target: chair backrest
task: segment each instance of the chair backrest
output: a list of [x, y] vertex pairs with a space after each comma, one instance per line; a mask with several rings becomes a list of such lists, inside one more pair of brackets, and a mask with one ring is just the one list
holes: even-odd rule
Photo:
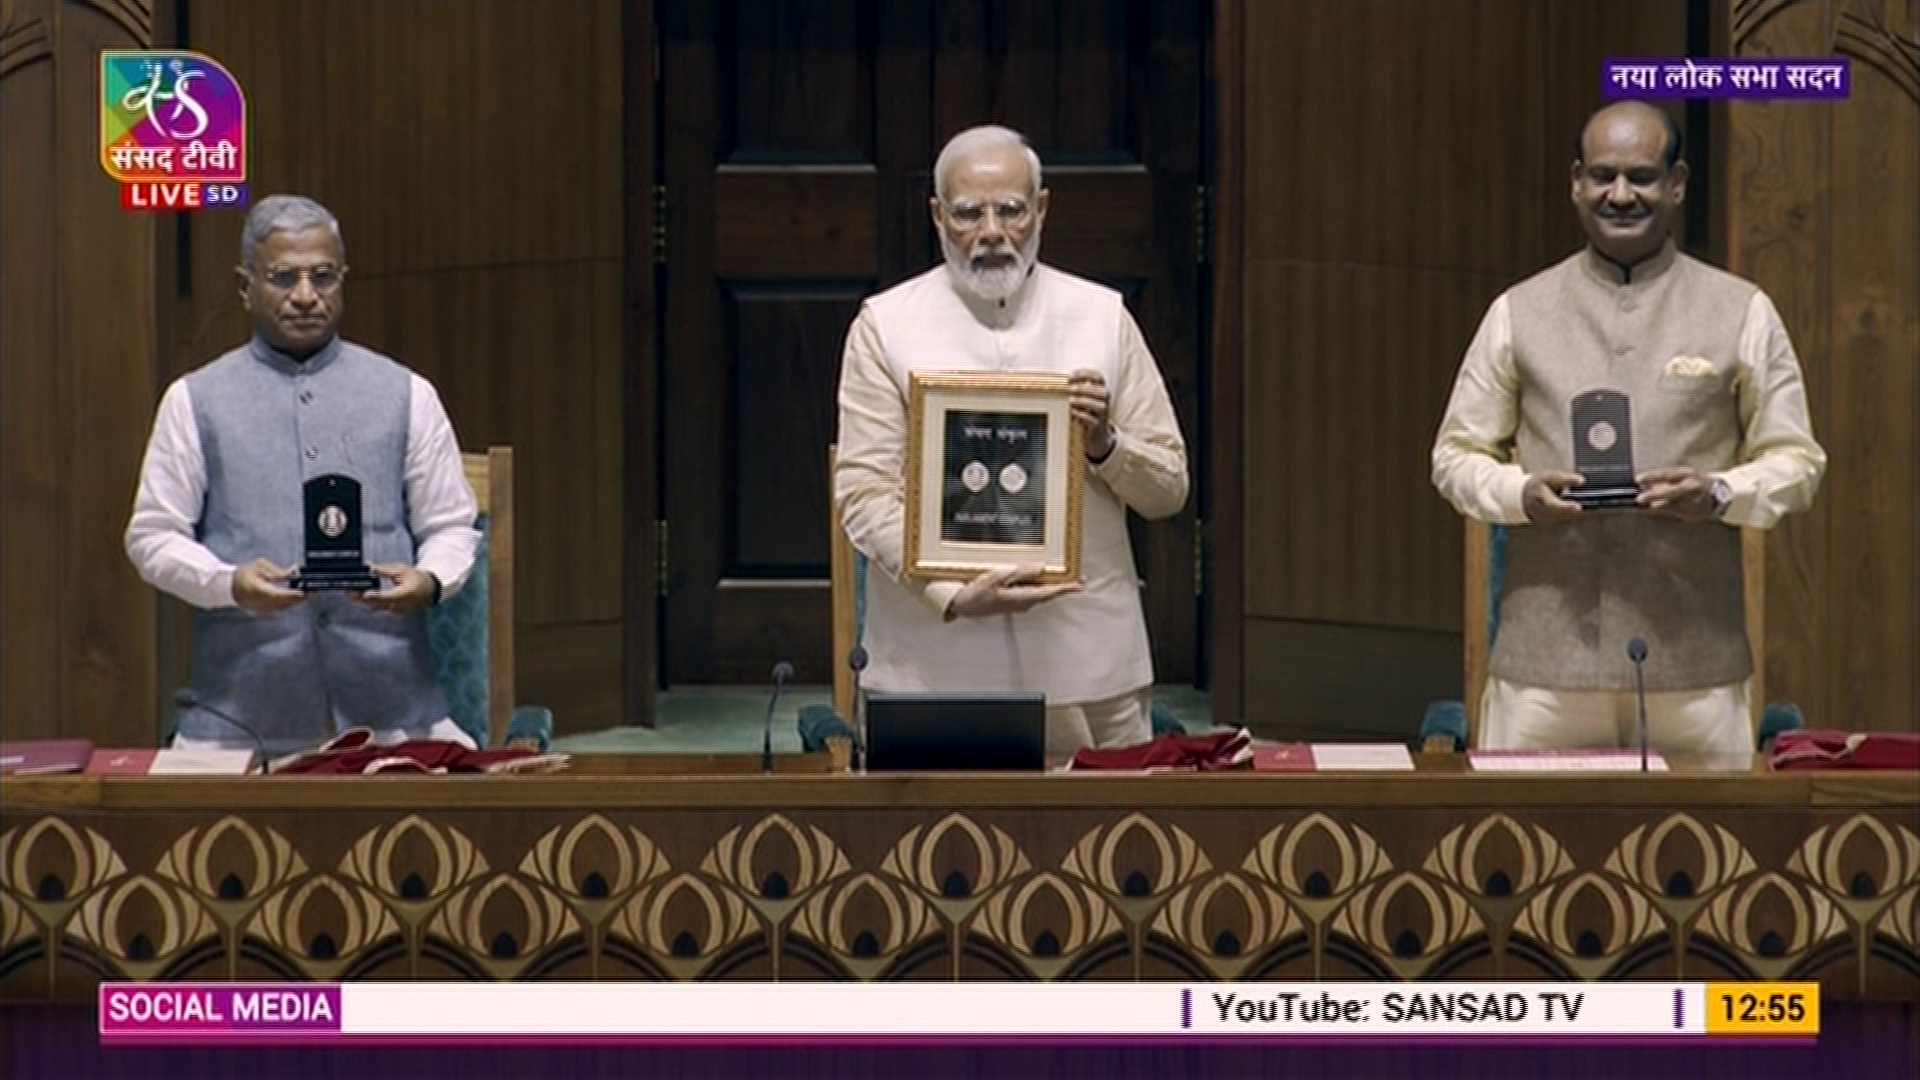
[[[833, 704], [842, 718], [853, 717], [854, 693], [853, 675], [847, 662], [853, 648], [863, 640], [867, 557], [854, 549], [842, 527], [838, 504], [834, 499], [830, 514], [830, 581], [833, 649]], [[835, 491], [833, 477], [837, 460], [836, 446], [829, 444], [827, 456], [828, 491]]]
[[[1470, 518], [1465, 520], [1464, 565], [1464, 706], [1467, 718], [1469, 747], [1478, 745], [1481, 698], [1487, 675], [1493, 641], [1497, 637], [1499, 596], [1504, 574], [1507, 526], [1490, 526]], [[1752, 682], [1751, 715], [1756, 733], [1760, 731], [1767, 700], [1765, 692], [1765, 531], [1742, 529], [1742, 545], [1747, 637], [1755, 661]]]
[[496, 445], [483, 453], [462, 454], [466, 477], [476, 497], [481, 541], [473, 570], [463, 590], [428, 613], [429, 638], [436, 677], [446, 695], [452, 717], [482, 748], [503, 745], [514, 710], [514, 580], [513, 449]]

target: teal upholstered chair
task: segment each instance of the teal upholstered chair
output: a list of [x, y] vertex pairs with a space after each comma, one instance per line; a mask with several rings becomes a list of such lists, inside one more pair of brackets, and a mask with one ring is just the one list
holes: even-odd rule
[[541, 706], [516, 705], [514, 673], [514, 576], [513, 453], [511, 447], [492, 447], [487, 452], [462, 454], [467, 477], [478, 501], [481, 541], [473, 569], [463, 589], [427, 614], [432, 663], [454, 719], [481, 748], [520, 745], [546, 749], [554, 729], [551, 711]]
[[[1436, 701], [1429, 705], [1422, 725], [1420, 743], [1430, 750], [1463, 750], [1475, 744], [1479, 733], [1481, 697], [1493, 643], [1499, 631], [1499, 601], [1504, 576], [1508, 528], [1467, 519], [1465, 525], [1464, 685], [1465, 701]], [[1805, 726], [1798, 706], [1783, 702], [1766, 704], [1764, 679], [1765, 633], [1765, 534], [1762, 530], [1743, 529], [1743, 557], [1749, 643], [1756, 661], [1752, 695], [1756, 745], [1764, 749], [1779, 732]]]
[[[847, 661], [854, 647], [864, 639], [868, 559], [853, 547], [841, 527], [836, 506], [830, 520], [830, 570], [834, 677], [832, 709], [815, 706], [800, 710], [799, 723], [802, 747], [810, 752], [823, 749], [828, 738], [849, 731], [845, 718], [853, 716], [854, 678]], [[1154, 736], [1186, 730], [1169, 707], [1157, 699], [1152, 704], [1152, 729]], [[835, 460], [834, 447], [828, 447], [828, 481], [831, 492]]]

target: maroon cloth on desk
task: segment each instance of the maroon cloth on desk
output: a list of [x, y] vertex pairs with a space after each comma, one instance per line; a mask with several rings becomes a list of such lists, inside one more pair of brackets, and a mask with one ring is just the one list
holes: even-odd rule
[[561, 771], [571, 762], [568, 754], [544, 754], [528, 749], [472, 750], [451, 741], [417, 740], [390, 745], [377, 745], [367, 729], [351, 729], [315, 750], [274, 761], [269, 771], [275, 774], [336, 775], [409, 774], [484, 774]]
[[1799, 729], [1782, 732], [1774, 740], [1769, 762], [1773, 769], [1782, 771], [1828, 769], [1873, 770], [1920, 770], [1920, 735], [1909, 733], [1872, 732], [1848, 732], [1826, 729]]
[[1243, 729], [1206, 735], [1164, 734], [1144, 743], [1126, 747], [1102, 749], [1084, 748], [1076, 752], [1068, 767], [1074, 771], [1112, 771], [1179, 770], [1218, 771], [1243, 767], [1250, 758], [1251, 735]]

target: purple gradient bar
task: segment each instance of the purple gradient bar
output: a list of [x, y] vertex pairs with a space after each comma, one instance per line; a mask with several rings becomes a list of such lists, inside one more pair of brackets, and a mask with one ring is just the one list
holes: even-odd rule
[[135, 1039], [178, 1044], [184, 1042], [218, 1044], [236, 1041], [282, 1040], [290, 1036], [341, 1036], [342, 992], [339, 984], [141, 983], [103, 983], [98, 988], [99, 1030], [103, 1043]]
[[1287, 1048], [1283, 1064], [1272, 1046], [1258, 1042], [1207, 1041], [1205, 1035], [1153, 1045], [998, 1046], [980, 1045], [878, 1046], [854, 1052], [841, 1049], [747, 1044], [654, 1046], [644, 1060], [622, 1045], [506, 1041], [489, 1046], [386, 1045], [348, 1038], [312, 1046], [313, 1035], [248, 1047], [159, 1046], [133, 1050], [101, 1044], [95, 1005], [10, 1004], [0, 1010], [0, 1077], [118, 1077], [128, 1080], [471, 1080], [499, 1076], [564, 1077], [570, 1080], [629, 1080], [636, 1075], [733, 1078], [737, 1080], [884, 1080], [1019, 1076], [1098, 1076], [1106, 1080], [1167, 1080], [1171, 1077], [1312, 1076], [1325, 1080], [1376, 1080], [1384, 1076], [1417, 1076], [1427, 1080], [1538, 1080], [1580, 1067], [1589, 1075], [1654, 1080], [1731, 1080], [1736, 1077], [1920, 1077], [1919, 1004], [1899, 1002], [1823, 1001], [1820, 1038], [1781, 1042], [1724, 1037], [1670, 1037], [1663, 1045], [1608, 1044], [1573, 1050], [1580, 1060], [1569, 1064], [1567, 1044], [1526, 1047], [1431, 1047], [1412, 1042], [1323, 1043]]
[[1608, 60], [1602, 67], [1602, 91], [1607, 99], [1673, 100], [1677, 99], [1742, 100], [1792, 99], [1807, 100], [1842, 100], [1851, 96], [1851, 63], [1846, 56], [1803, 58], [1649, 58]]

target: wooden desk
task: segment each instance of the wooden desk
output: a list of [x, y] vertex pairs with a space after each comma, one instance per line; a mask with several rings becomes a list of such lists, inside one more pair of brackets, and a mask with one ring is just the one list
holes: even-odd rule
[[1274, 775], [862, 776], [831, 772], [816, 758], [782, 757], [778, 776], [762, 776], [757, 755], [578, 755], [571, 774], [523, 777], [27, 778], [0, 781], [0, 1001], [87, 1001], [98, 979], [1175, 979], [1179, 980], [1816, 978], [1838, 999], [1920, 1001], [1920, 775], [1856, 775], [1675, 773], [1644, 775], [1470, 775], [1456, 756], [1423, 756], [1415, 774]]

